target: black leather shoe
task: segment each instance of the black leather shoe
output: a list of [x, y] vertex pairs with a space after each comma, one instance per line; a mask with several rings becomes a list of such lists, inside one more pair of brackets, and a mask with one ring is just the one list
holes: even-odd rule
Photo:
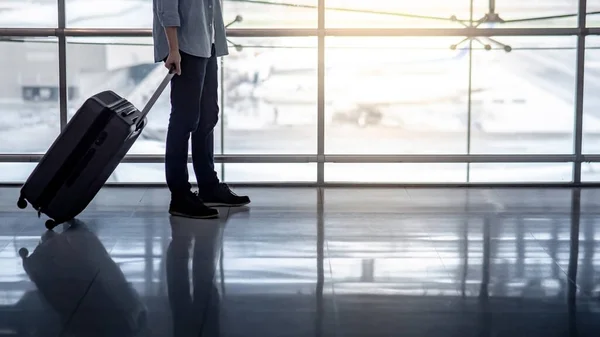
[[219, 216], [218, 210], [209, 207], [204, 204], [197, 194], [190, 192], [183, 195], [172, 195], [169, 211], [170, 215], [196, 219], [211, 219], [218, 218]]
[[249, 196], [239, 196], [232, 191], [226, 183], [220, 183], [213, 187], [200, 187], [199, 193], [199, 197], [203, 200], [206, 206], [215, 207], [239, 207], [247, 205], [251, 202]]

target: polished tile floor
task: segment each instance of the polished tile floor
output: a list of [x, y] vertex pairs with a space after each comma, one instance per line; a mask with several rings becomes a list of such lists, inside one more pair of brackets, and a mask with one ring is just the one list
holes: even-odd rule
[[18, 188], [0, 188], [0, 335], [13, 336], [373, 336], [529, 336], [598, 336], [600, 332], [600, 256], [594, 254], [600, 250], [600, 190], [534, 189], [258, 189], [238, 190], [253, 196], [250, 208], [220, 209], [220, 220], [189, 220], [167, 216], [168, 196], [166, 189], [107, 188], [101, 191], [90, 207], [75, 221], [47, 233], [43, 222], [31, 208], [20, 210], [16, 207]]

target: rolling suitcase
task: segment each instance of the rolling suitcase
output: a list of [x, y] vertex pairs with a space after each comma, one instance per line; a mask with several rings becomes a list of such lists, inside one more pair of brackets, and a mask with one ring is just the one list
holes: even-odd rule
[[161, 83], [141, 112], [127, 100], [111, 91], [103, 91], [87, 99], [48, 150], [22, 187], [17, 205], [22, 209], [26, 208], [28, 201], [38, 212], [38, 216], [43, 213], [50, 218], [46, 223], [46, 228], [51, 229], [60, 224], [72, 219], [83, 211], [93, 199], [140, 135], [147, 123], [146, 116], [174, 75], [172, 69]]

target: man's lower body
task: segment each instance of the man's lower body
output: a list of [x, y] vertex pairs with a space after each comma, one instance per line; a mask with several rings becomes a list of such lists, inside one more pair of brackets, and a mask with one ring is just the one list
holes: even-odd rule
[[[166, 180], [172, 196], [169, 212], [174, 215], [196, 218], [213, 218], [218, 217], [218, 211], [208, 206], [242, 206], [251, 202], [247, 196], [238, 196], [231, 191], [227, 185], [220, 182], [214, 168], [214, 128], [218, 121], [219, 110], [218, 99], [218, 66], [213, 45], [211, 58], [203, 58], [194, 56], [181, 52], [181, 75], [174, 77], [171, 82], [171, 111], [167, 133], [166, 148]], [[188, 163], [188, 154], [190, 138], [193, 166], [199, 187], [199, 192], [193, 193], [189, 182]]]

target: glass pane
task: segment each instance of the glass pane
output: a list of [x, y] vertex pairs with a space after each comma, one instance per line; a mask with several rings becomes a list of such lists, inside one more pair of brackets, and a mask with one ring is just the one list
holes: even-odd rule
[[509, 183], [516, 182], [520, 183], [531, 182], [571, 182], [573, 165], [572, 163], [473, 163], [470, 167], [470, 182], [493, 183]]
[[238, 0], [222, 0], [225, 25], [231, 24], [231, 28], [309, 28], [313, 28], [317, 26], [318, 15], [317, 10], [318, 0], [286, 0], [266, 1], [246, 0], [242, 1]]
[[224, 117], [224, 127], [225, 153], [232, 154], [314, 154], [317, 150], [316, 128], [317, 118], [317, 59], [316, 38], [231, 38], [237, 48], [231, 48], [231, 54], [224, 58], [224, 85], [225, 95], [222, 110]]
[[578, 0], [530, 0], [526, 1], [520, 0], [475, 0], [474, 19], [476, 21], [488, 17], [488, 22], [479, 27], [500, 28], [523, 27], [534, 28], [542, 27], [546, 28], [557, 27], [575, 27], [577, 24]]
[[60, 131], [58, 82], [58, 55], [57, 40], [53, 38], [7, 38], [0, 43], [2, 58], [0, 70], [3, 75], [0, 84], [0, 153], [44, 153], [49, 147], [58, 135]]
[[468, 46], [462, 45], [456, 50], [451, 50], [450, 46], [458, 42], [457, 38], [380, 38], [328, 37], [326, 41], [326, 143], [326, 153], [365, 154], [404, 154], [408, 153], [457, 154], [466, 153], [468, 116], [468, 65], [469, 57]]
[[66, 0], [66, 25], [70, 28], [151, 28], [153, 19], [152, 6], [153, 1], [135, 0]]
[[[69, 120], [88, 97], [105, 90], [111, 90], [132, 102], [137, 108], [141, 110], [168, 72], [162, 63], [154, 63], [151, 38], [118, 38], [114, 37], [102, 38], [73, 37], [68, 39], [67, 60], [67, 72], [69, 85], [74, 90], [69, 94], [68, 115]], [[148, 124], [141, 136], [129, 152], [132, 154], [164, 154], [166, 135], [170, 112], [170, 86], [165, 90], [148, 115]], [[215, 128], [215, 153], [221, 153], [220, 122]]]
[[[164, 168], [164, 164], [160, 163], [121, 163], [106, 183], [166, 183]], [[24, 183], [35, 167], [38, 163], [0, 163], [0, 183], [7, 182]], [[191, 183], [196, 182], [193, 167], [189, 163], [188, 168]], [[215, 164], [215, 169], [220, 179], [222, 170], [221, 164]]]
[[409, 163], [357, 164], [325, 163], [325, 182], [332, 182], [369, 183], [461, 183], [466, 182], [467, 173], [465, 164], [444, 163], [440, 164], [420, 163], [413, 164]]
[[482, 44], [492, 44], [492, 50], [486, 51], [479, 42], [474, 42], [473, 61], [471, 135], [471, 153], [486, 154], [563, 154], [572, 153], [573, 146], [575, 68], [575, 37], [497, 37], [498, 41], [511, 47], [512, 51], [508, 52], [488, 41], [482, 40]]
[[[165, 172], [164, 169], [164, 164], [160, 163], [121, 163], [108, 180], [107, 183], [159, 183], [166, 184]], [[195, 183], [196, 181], [192, 164], [188, 164], [189, 180], [191, 183]], [[221, 179], [221, 164], [215, 164], [215, 170]]]
[[258, 164], [254, 163], [250, 164], [242, 163], [237, 164], [227, 163], [225, 166], [225, 181], [238, 183], [249, 182], [315, 182], [317, 175], [317, 167], [316, 163], [295, 164]]
[[[238, 183], [249, 182], [315, 182], [317, 174], [317, 167], [315, 163], [300, 164], [247, 164], [226, 164], [225, 169], [225, 181]], [[121, 163], [106, 183], [166, 183], [163, 163]], [[38, 163], [0, 163], [0, 183], [5, 182], [24, 183], [35, 167]], [[188, 170], [190, 177], [190, 182], [194, 183], [196, 181], [193, 168], [189, 163]], [[216, 163], [215, 169], [220, 179], [223, 179], [222, 174], [222, 164]]]
[[[600, 97], [598, 93], [600, 89], [600, 83], [597, 82], [600, 80], [600, 37], [596, 36], [590, 36], [586, 38], [586, 43], [584, 85], [583, 140], [583, 153], [590, 154], [600, 154]], [[571, 71], [575, 72], [575, 68]]]
[[[226, 164], [226, 169], [225, 180], [229, 182], [312, 182], [316, 181], [316, 164]], [[106, 183], [166, 183], [163, 163], [122, 163], [117, 168], [113, 174]], [[0, 163], [0, 182], [13, 182], [20, 183], [24, 182], [35, 167], [36, 163]], [[188, 170], [190, 177], [190, 182], [195, 183], [196, 181], [192, 165], [188, 163]], [[222, 164], [217, 163], [214, 168], [220, 179], [223, 179], [222, 174]]]
[[17, 183], [21, 184], [25, 182], [34, 169], [37, 163], [28, 163], [30, 162], [22, 163], [10, 163], [4, 162], [0, 164], [0, 183]]
[[32, 1], [18, 0], [4, 0], [0, 2], [0, 27], [7, 28], [48, 28], [57, 27], [57, 0]]
[[600, 163], [582, 163], [581, 170], [581, 177], [582, 181], [587, 182], [600, 182]]
[[588, 0], [587, 3], [587, 12], [588, 14], [586, 18], [588, 28], [589, 27], [600, 27], [600, 0]]
[[365, 27], [369, 28], [378, 27], [448, 27], [461, 28], [460, 24], [450, 17], [455, 16], [459, 19], [468, 20], [470, 11], [469, 2], [465, 1], [432, 0], [414, 1], [373, 0], [369, 1], [357, 0], [326, 0], [326, 27]]

